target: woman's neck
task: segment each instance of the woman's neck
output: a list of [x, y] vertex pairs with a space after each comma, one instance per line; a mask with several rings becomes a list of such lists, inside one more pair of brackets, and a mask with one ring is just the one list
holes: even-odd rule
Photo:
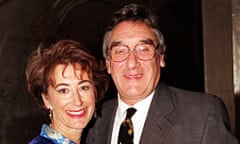
[[50, 124], [50, 128], [51, 127], [61, 134], [65, 137], [77, 144], [80, 144], [82, 133], [83, 129], [79, 130], [74, 129], [70, 129], [62, 128], [58, 127], [55, 125]]

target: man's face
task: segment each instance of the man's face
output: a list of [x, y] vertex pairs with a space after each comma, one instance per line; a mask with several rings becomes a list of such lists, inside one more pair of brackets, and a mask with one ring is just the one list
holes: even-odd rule
[[[153, 59], [147, 60], [141, 60], [137, 58], [136, 54], [132, 51], [131, 51], [126, 59], [122, 61], [118, 62], [112, 60], [111, 57], [108, 59], [106, 59], [106, 63], [108, 72], [112, 77], [118, 91], [122, 100], [128, 104], [132, 105], [141, 100], [147, 97], [155, 88], [160, 78], [160, 67], [165, 67], [164, 56], [158, 53], [160, 52], [156, 51], [156, 55]], [[112, 36], [111, 34], [108, 47], [114, 44], [125, 45], [132, 49], [137, 45], [147, 41], [152, 41], [154, 45], [158, 44], [157, 38], [151, 28], [145, 24], [140, 22], [136, 22], [126, 21], [127, 22], [122, 22], [115, 26], [115, 27], [112, 31]]]

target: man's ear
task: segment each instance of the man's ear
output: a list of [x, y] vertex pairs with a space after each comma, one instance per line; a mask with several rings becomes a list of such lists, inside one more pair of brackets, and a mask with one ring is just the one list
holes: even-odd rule
[[111, 64], [110, 60], [105, 60], [106, 65], [108, 74], [111, 74]]
[[165, 55], [164, 54], [160, 54], [159, 57], [159, 63], [161, 68], [162, 66], [162, 68], [166, 66], [165, 61]]

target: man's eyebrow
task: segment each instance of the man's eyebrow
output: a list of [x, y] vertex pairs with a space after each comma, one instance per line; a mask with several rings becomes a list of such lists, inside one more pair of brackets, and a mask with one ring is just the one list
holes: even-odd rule
[[[139, 40], [139, 42], [149, 44], [154, 44], [154, 40], [153, 40], [149, 38], [147, 39], [143, 39]], [[120, 41], [113, 41], [110, 46], [110, 47], [115, 46], [123, 43]]]
[[120, 45], [122, 42], [120, 41], [113, 41], [110, 46], [109, 48], [113, 48], [112, 47]]
[[139, 41], [146, 44], [153, 44], [154, 46], [154, 41], [151, 39], [144, 39], [142, 40]]
[[[151, 39], [142, 39], [138, 42], [146, 44], [150, 44], [154, 45], [154, 41]], [[110, 49], [115, 46], [121, 45], [123, 43], [120, 41], [113, 41], [109, 47]]]

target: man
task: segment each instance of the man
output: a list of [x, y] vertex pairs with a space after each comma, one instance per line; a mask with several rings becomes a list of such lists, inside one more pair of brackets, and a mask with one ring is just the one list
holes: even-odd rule
[[[129, 4], [118, 11], [114, 13], [104, 37], [103, 46], [103, 53], [106, 60], [107, 71], [111, 75], [116, 87], [118, 91], [117, 99], [113, 99], [104, 103], [101, 109], [101, 114], [97, 119], [94, 126], [90, 130], [87, 139], [87, 144], [124, 144], [121, 139], [122, 123], [126, 116], [126, 109], [130, 107], [135, 109], [133, 116], [128, 117], [128, 122], [130, 131], [129, 135], [130, 142], [126, 143], [143, 144], [237, 144], [237, 141], [230, 132], [230, 127], [228, 115], [223, 102], [217, 97], [202, 93], [192, 92], [183, 90], [169, 86], [160, 81], [161, 72], [161, 68], [165, 67], [164, 55], [165, 47], [163, 37], [159, 30], [157, 17], [148, 9], [142, 6], [134, 4]], [[127, 138], [128, 136], [123, 136], [123, 138]]]

